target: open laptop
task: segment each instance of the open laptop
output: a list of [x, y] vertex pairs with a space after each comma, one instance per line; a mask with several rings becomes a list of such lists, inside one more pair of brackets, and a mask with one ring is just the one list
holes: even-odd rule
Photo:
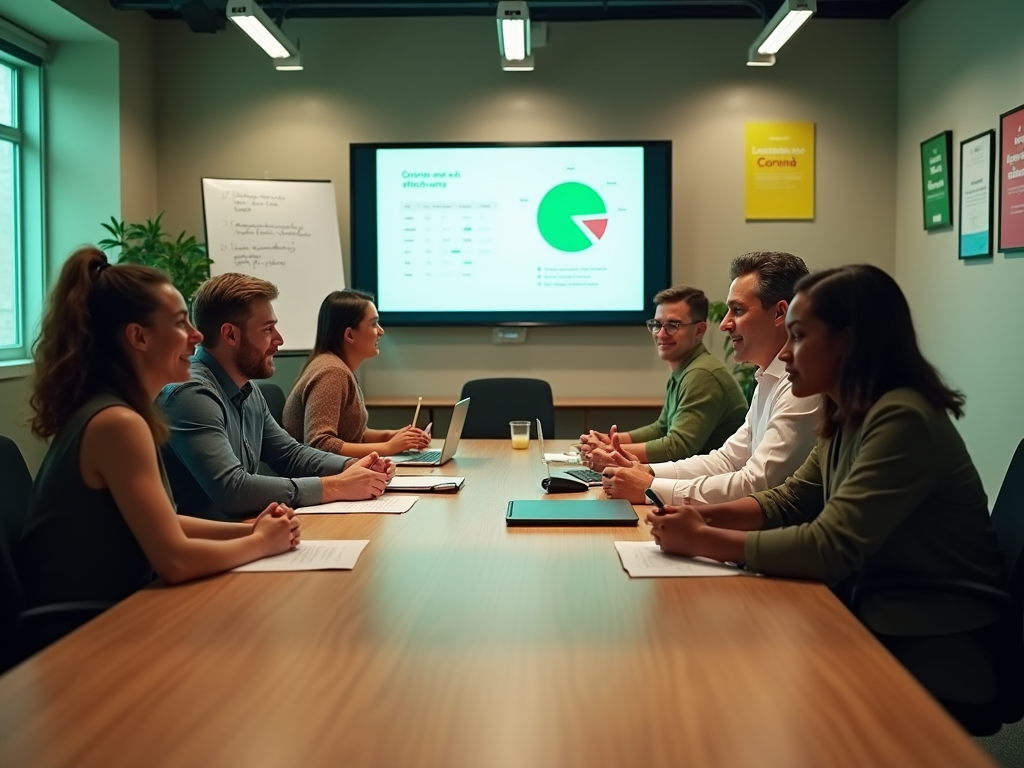
[[[584, 483], [590, 487], [602, 486], [602, 478], [601, 474], [589, 468], [583, 467], [584, 468], [565, 469], [564, 473]], [[550, 463], [546, 457], [544, 443], [543, 430], [539, 417], [536, 421], [538, 441], [542, 460], [546, 467], [548, 474], [548, 478], [552, 477], [550, 471]]]
[[445, 464], [454, 457], [460, 440], [471, 398], [465, 398], [455, 404], [446, 437], [441, 450], [431, 450], [416, 452], [405, 452], [388, 457], [398, 466], [439, 466]]

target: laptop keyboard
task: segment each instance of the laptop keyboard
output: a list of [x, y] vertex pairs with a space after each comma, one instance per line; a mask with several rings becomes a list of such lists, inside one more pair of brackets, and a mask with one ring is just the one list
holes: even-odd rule
[[583, 468], [579, 469], [574, 469], [566, 470], [566, 474], [587, 483], [600, 483], [602, 478], [601, 472], [600, 473], [588, 468]]
[[439, 461], [441, 456], [441, 451], [437, 450], [431, 450], [418, 453], [413, 453], [403, 454], [403, 458], [407, 457], [418, 462], [425, 462], [427, 463]]

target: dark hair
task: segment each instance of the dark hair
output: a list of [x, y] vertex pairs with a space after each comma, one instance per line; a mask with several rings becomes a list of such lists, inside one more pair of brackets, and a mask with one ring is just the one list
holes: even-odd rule
[[686, 286], [676, 286], [661, 291], [652, 299], [655, 305], [671, 303], [686, 302], [689, 308], [691, 322], [706, 321], [708, 316], [708, 299], [702, 290]]
[[112, 391], [143, 417], [158, 444], [167, 438], [167, 428], [131, 366], [119, 337], [124, 328], [131, 323], [147, 324], [159, 306], [158, 288], [171, 282], [161, 270], [134, 264], [110, 264], [103, 252], [92, 246], [85, 246], [75, 251], [65, 263], [48, 300], [39, 335], [34, 346], [35, 365], [30, 405], [34, 412], [30, 430], [43, 440], [57, 433], [81, 405], [101, 391]]
[[220, 339], [220, 330], [225, 322], [242, 328], [252, 314], [251, 302], [259, 299], [274, 300], [278, 297], [278, 288], [268, 281], [239, 273], [226, 273], [211, 278], [204, 282], [196, 292], [193, 304], [194, 326], [203, 334], [203, 346], [209, 349], [216, 347]]
[[934, 407], [948, 411], [957, 418], [963, 417], [964, 393], [948, 388], [937, 371], [924, 357], [919, 348], [908, 303], [896, 281], [881, 269], [870, 265], [849, 265], [814, 273], [797, 282], [796, 291], [807, 296], [814, 315], [827, 325], [832, 333], [849, 331], [849, 346], [840, 366], [838, 403], [824, 397], [825, 411], [819, 434], [824, 437], [833, 436], [841, 425], [855, 427], [862, 423], [867, 413], [882, 395], [892, 390], [905, 387], [915, 389]]
[[313, 348], [304, 365], [303, 370], [318, 355], [328, 352], [341, 356], [342, 347], [341, 340], [345, 330], [356, 327], [362, 320], [370, 303], [374, 301], [374, 296], [367, 292], [349, 288], [335, 291], [327, 295], [321, 305], [318, 316], [316, 336]]
[[781, 301], [792, 302], [797, 282], [808, 275], [808, 268], [802, 259], [787, 252], [767, 251], [756, 251], [743, 254], [733, 259], [730, 266], [730, 278], [734, 280], [743, 275], [757, 274], [757, 285], [755, 292], [763, 308], [772, 307]]

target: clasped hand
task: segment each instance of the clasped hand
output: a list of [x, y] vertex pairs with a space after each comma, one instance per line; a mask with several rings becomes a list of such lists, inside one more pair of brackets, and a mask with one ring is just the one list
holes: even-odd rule
[[689, 504], [678, 505], [666, 505], [662, 511], [656, 508], [647, 511], [646, 521], [650, 525], [651, 535], [665, 553], [693, 557], [703, 554], [700, 550], [700, 535], [708, 527], [706, 521], [697, 508]]

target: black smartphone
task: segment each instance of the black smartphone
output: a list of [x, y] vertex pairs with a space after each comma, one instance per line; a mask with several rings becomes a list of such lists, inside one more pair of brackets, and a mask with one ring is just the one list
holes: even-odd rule
[[659, 495], [652, 488], [648, 488], [645, 492], [645, 494], [654, 504], [660, 511], [664, 511], [665, 505], [663, 501]]

